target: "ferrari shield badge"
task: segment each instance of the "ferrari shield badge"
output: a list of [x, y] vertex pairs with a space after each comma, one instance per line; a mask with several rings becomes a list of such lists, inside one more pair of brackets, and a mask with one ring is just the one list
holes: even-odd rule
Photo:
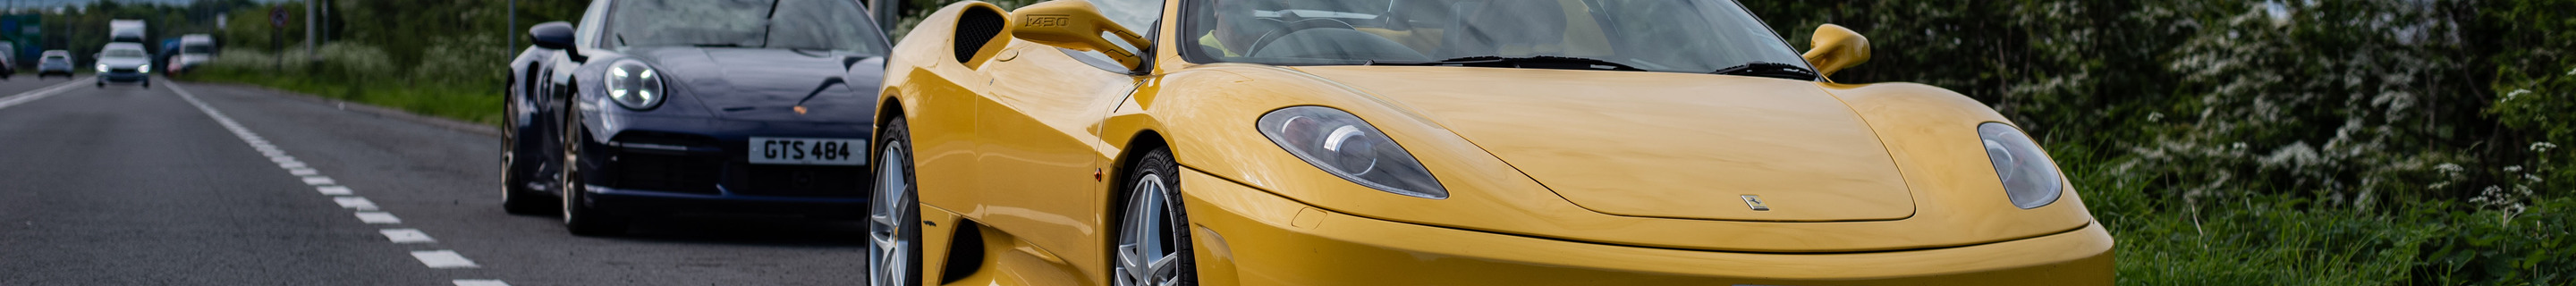
[[1755, 211], [1767, 211], [1771, 209], [1762, 201], [1758, 195], [1742, 195], [1741, 198], [1748, 206], [1750, 208]]

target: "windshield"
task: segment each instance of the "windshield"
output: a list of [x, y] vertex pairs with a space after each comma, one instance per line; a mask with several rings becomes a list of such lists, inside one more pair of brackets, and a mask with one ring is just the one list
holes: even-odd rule
[[1182, 54], [1192, 62], [1244, 62], [1289, 65], [1345, 65], [1393, 62], [1421, 62], [1480, 57], [1528, 58], [1535, 57], [1563, 57], [1605, 61], [1649, 71], [1706, 73], [1756, 62], [1783, 63], [1803, 67], [1807, 64], [1783, 40], [1730, 0], [1211, 0], [1187, 9], [1185, 27], [1195, 43]]
[[182, 53], [198, 54], [209, 53], [213, 52], [213, 47], [206, 45], [188, 45], [182, 47]]
[[102, 57], [117, 58], [147, 57], [148, 55], [143, 50], [125, 49], [111, 49], [109, 50], [104, 50], [101, 55]]
[[661, 46], [693, 46], [831, 50], [851, 53], [884, 54], [878, 47], [881, 37], [868, 23], [873, 23], [851, 0], [632, 0], [616, 2], [605, 38], [599, 39], [619, 48]]

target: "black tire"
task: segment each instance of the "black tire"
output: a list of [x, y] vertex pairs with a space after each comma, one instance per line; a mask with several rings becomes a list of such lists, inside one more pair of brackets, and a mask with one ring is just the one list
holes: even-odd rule
[[[879, 240], [879, 233], [887, 227], [878, 221], [878, 211], [890, 208], [895, 215], [884, 218], [897, 226], [888, 237], [903, 242], [884, 250], [870, 249], [869, 284], [882, 283], [897, 285], [921, 285], [921, 227], [918, 208], [918, 187], [912, 162], [907, 121], [896, 117], [882, 128], [874, 152], [870, 152], [873, 164], [877, 164], [873, 175], [876, 180], [900, 180], [901, 189], [887, 189], [888, 182], [879, 182], [871, 186], [872, 193], [868, 218], [870, 230], [871, 247], [884, 247]], [[880, 263], [898, 265], [902, 270], [889, 276], [880, 276], [888, 267], [880, 267]], [[875, 195], [889, 191], [901, 193], [893, 202], [878, 202], [888, 197]], [[901, 250], [901, 261], [884, 261], [890, 250]], [[885, 166], [903, 166], [898, 173], [889, 172]]]
[[543, 215], [559, 211], [560, 204], [551, 197], [528, 188], [528, 181], [519, 177], [528, 168], [522, 168], [517, 154], [518, 140], [515, 118], [516, 105], [505, 106], [505, 121], [514, 121], [504, 123], [511, 130], [505, 130], [501, 139], [501, 147], [504, 152], [499, 159], [501, 166], [502, 205], [505, 212], [518, 215]]
[[[1124, 225], [1138, 220], [1130, 217], [1140, 212], [1135, 208], [1150, 207], [1165, 207], [1162, 229], [1167, 235], [1160, 238], [1164, 244], [1170, 247], [1177, 260], [1174, 264], [1176, 285], [1197, 285], [1195, 270], [1195, 258], [1187, 214], [1180, 197], [1181, 187], [1178, 181], [1178, 167], [1168, 149], [1158, 147], [1150, 150], [1137, 158], [1123, 177], [1120, 198], [1140, 198], [1126, 200], [1115, 208], [1121, 210], [1117, 233], [1127, 233], [1129, 227], [1149, 227], [1143, 226]], [[1161, 189], [1160, 194], [1141, 194], [1145, 195], [1161, 196], [1161, 206], [1141, 205], [1140, 193], [1154, 191], [1140, 186], [1146, 185], [1148, 176], [1159, 178]], [[1110, 250], [1114, 266], [1121, 252], [1118, 245], [1126, 242], [1114, 240]], [[1118, 282], [1113, 276], [1113, 284]]]
[[559, 172], [557, 189], [561, 190], [562, 213], [564, 224], [572, 234], [580, 236], [602, 236], [623, 234], [630, 223], [628, 218], [598, 210], [589, 205], [586, 193], [586, 186], [581, 179], [580, 161], [581, 151], [586, 139], [586, 133], [579, 127], [578, 112], [567, 112], [566, 131], [562, 143], [565, 155]]

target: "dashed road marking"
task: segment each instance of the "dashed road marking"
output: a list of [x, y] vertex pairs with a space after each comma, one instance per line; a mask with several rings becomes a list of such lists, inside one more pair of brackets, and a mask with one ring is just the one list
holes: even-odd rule
[[380, 233], [385, 236], [393, 243], [427, 243], [436, 242], [430, 236], [416, 229], [406, 229], [386, 229], [380, 230]]
[[[361, 221], [368, 224], [400, 224], [401, 220], [391, 213], [379, 211], [379, 207], [364, 197], [352, 196], [352, 191], [329, 177], [319, 175], [319, 171], [296, 159], [258, 135], [195, 97], [190, 92], [172, 83], [169, 87], [183, 99], [197, 108], [282, 168], [305, 183], [314, 186], [316, 191], [330, 196], [334, 203], [344, 208], [358, 210], [354, 215]], [[435, 250], [431, 251], [411, 251], [411, 256], [428, 267], [436, 269], [476, 268], [480, 266], [451, 250]], [[406, 228], [379, 229], [379, 233], [396, 244], [435, 243], [434, 239], [418, 229]], [[67, 83], [52, 88], [0, 99], [0, 109], [58, 93], [66, 87], [75, 86]], [[450, 283], [460, 286], [508, 286], [503, 281], [488, 279], [455, 279]]]
[[456, 279], [451, 282], [456, 286], [509, 286], [509, 285], [500, 280], [480, 279]]
[[392, 214], [384, 212], [358, 212], [354, 214], [363, 222], [370, 224], [397, 224], [402, 223], [400, 219]]
[[415, 258], [430, 268], [446, 269], [455, 268], [480, 268], [476, 264], [451, 250], [436, 250], [432, 251], [414, 251], [409, 253]]
[[333, 197], [333, 201], [341, 207], [359, 210], [377, 210], [378, 206], [365, 198], [361, 197]]

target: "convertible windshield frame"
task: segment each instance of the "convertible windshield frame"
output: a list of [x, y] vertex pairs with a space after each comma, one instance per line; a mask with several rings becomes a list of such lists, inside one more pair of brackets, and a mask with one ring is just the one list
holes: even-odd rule
[[[1788, 41], [1736, 0], [1569, 0], [1550, 3], [1577, 2], [1590, 11], [1587, 19], [1598, 36], [1584, 35], [1578, 37], [1604, 38], [1595, 46], [1604, 46], [1619, 58], [1604, 57], [1599, 59], [1638, 67], [1644, 70], [1658, 72], [1707, 73], [1755, 62], [1785, 63], [1808, 69], [1813, 68]], [[1216, 42], [1226, 42], [1214, 34], [1221, 13], [1215, 5], [1223, 1], [1271, 1], [1268, 7], [1255, 8], [1254, 15], [1271, 21], [1283, 14], [1295, 14], [1301, 20], [1341, 18], [1373, 24], [1347, 24], [1354, 29], [1373, 28], [1383, 31], [1408, 32], [1397, 28], [1417, 26], [1421, 20], [1395, 19], [1404, 22], [1388, 28], [1390, 15], [1312, 9], [1278, 3], [1338, 1], [1379, 2], [1352, 6], [1375, 5], [1386, 6], [1390, 11], [1399, 10], [1396, 3], [1406, 1], [1432, 1], [1451, 4], [1488, 0], [1195, 0], [1184, 1], [1174, 15], [1179, 25], [1172, 45], [1183, 61], [1196, 64], [1223, 63], [1249, 63], [1282, 66], [1366, 65], [1389, 62], [1437, 62], [1445, 59], [1486, 56], [1521, 58], [1537, 56], [1570, 57], [1566, 55], [1539, 53], [1516, 55], [1481, 54], [1472, 56], [1446, 57], [1425, 52], [1417, 46], [1412, 52], [1425, 54], [1422, 58], [1398, 59], [1226, 56], [1201, 45], [1203, 38], [1216, 38]], [[1618, 42], [1621, 38], [1633, 41], [1647, 36], [1622, 34], [1640, 32], [1651, 28], [1622, 26], [1639, 20], [1613, 19], [1602, 3], [1613, 1], [1672, 1], [1684, 5], [1725, 5], [1725, 7], [1695, 7], [1683, 15], [1697, 16], [1712, 26], [1690, 27], [1679, 31], [1698, 33], [1701, 41], [1724, 42], [1710, 44], [1724, 49], [1694, 50], [1676, 52], [1674, 47], [1637, 45]], [[1636, 58], [1625, 57], [1637, 52], [1674, 54], [1703, 60], [1685, 63], [1638, 62]], [[1439, 15], [1452, 19], [1468, 17], [1453, 10]], [[1558, 41], [1557, 46], [1576, 45]], [[1568, 28], [1565, 34], [1579, 33]], [[1720, 56], [1722, 54], [1760, 56]], [[1530, 1], [1526, 0], [1489, 0], [1494, 1]], [[1456, 27], [1432, 27], [1445, 30]], [[1736, 29], [1742, 31], [1724, 31], [1719, 29]], [[1721, 26], [1717, 24], [1741, 24]]]

